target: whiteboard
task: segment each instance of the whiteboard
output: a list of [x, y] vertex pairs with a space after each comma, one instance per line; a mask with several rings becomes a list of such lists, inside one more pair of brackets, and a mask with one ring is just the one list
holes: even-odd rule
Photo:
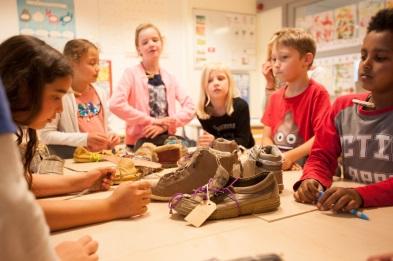
[[245, 14], [195, 9], [193, 11], [193, 56], [195, 69], [201, 69], [206, 63], [215, 62], [221, 62], [226, 64], [233, 70], [245, 70], [243, 71], [255, 70], [256, 64], [256, 16], [251, 14]]

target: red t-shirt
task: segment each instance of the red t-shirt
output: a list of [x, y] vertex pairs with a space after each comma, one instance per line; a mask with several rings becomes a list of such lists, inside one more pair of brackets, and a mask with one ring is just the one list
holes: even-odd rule
[[297, 147], [313, 137], [322, 124], [324, 118], [330, 107], [330, 103], [329, 94], [323, 86], [311, 79], [310, 78], [309, 85], [304, 92], [296, 96], [288, 98], [285, 97], [285, 92], [286, 88], [282, 88], [274, 92], [269, 99], [266, 109], [261, 121], [265, 126], [269, 126], [272, 130], [272, 141], [283, 151], [287, 151]]

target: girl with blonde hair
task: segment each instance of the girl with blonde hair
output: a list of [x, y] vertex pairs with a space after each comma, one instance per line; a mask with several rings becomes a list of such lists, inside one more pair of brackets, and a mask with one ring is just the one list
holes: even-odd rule
[[240, 98], [231, 72], [228, 67], [220, 63], [213, 63], [205, 66], [202, 73], [200, 97], [197, 109], [197, 116], [202, 126], [204, 133], [198, 138], [198, 145], [203, 146], [210, 146], [212, 142], [215, 138], [224, 138], [228, 140], [234, 140], [237, 144], [248, 148], [252, 147], [255, 143], [251, 133], [249, 108], [247, 102]]

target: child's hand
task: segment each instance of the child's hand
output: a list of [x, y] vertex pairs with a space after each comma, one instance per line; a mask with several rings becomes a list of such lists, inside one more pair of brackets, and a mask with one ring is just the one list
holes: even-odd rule
[[164, 131], [168, 131], [166, 130], [168, 129], [163, 126], [159, 125], [153, 125], [155, 124], [147, 126], [143, 129], [143, 133], [142, 133], [145, 138], [154, 138], [160, 134], [166, 132]]
[[103, 150], [108, 148], [109, 144], [110, 144], [108, 136], [106, 134], [95, 132], [91, 132], [88, 134], [87, 143], [87, 147], [89, 151], [93, 151], [94, 152]]
[[282, 155], [282, 159], [283, 161], [282, 166], [282, 170], [291, 170], [294, 163], [294, 162], [286, 152], [285, 151]]
[[377, 255], [371, 256], [366, 260], [369, 261], [392, 261], [393, 259], [393, 252], [389, 253], [388, 253]]
[[316, 202], [318, 198], [318, 193], [321, 186], [321, 185], [317, 180], [313, 179], [307, 179], [303, 180], [297, 191], [294, 193], [294, 197], [296, 201], [303, 203], [309, 203], [311, 204]]
[[55, 249], [57, 255], [61, 261], [79, 261], [98, 260], [98, 256], [96, 254], [98, 247], [98, 243], [89, 236], [82, 236], [79, 240], [75, 241], [65, 241], [56, 246]]
[[356, 190], [352, 188], [332, 187], [325, 191], [324, 195], [322, 196], [316, 206], [321, 210], [331, 210], [335, 212], [345, 212], [349, 211], [353, 209], [358, 209], [362, 204], [362, 198]]
[[114, 218], [127, 218], [139, 215], [141, 215], [147, 211], [147, 205], [150, 201], [151, 193], [151, 185], [146, 181], [138, 181], [136, 182], [125, 182], [120, 184], [119, 186], [108, 199], [111, 211], [115, 216]]
[[89, 188], [89, 191], [92, 192], [108, 190], [110, 188], [113, 176], [115, 175], [116, 170], [113, 168], [101, 168], [93, 170], [92, 170], [80, 175], [82, 180], [79, 181], [80, 186], [81, 186], [80, 190], [83, 190]]
[[272, 68], [272, 65], [270, 61], [266, 61], [263, 65], [262, 68], [262, 72], [265, 78], [267, 83], [266, 84], [266, 89], [273, 90], [275, 89], [275, 81]]
[[110, 134], [109, 137], [109, 149], [111, 149], [115, 147], [116, 145], [120, 144], [120, 137], [118, 135], [114, 134]]
[[197, 146], [208, 147], [211, 145], [215, 138], [214, 136], [205, 131], [204, 131], [202, 135], [198, 137]]

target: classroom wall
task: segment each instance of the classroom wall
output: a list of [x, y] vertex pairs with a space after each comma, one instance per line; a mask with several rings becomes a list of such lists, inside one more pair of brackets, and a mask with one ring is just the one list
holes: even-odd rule
[[[274, 8], [268, 9], [257, 14], [257, 19], [260, 30], [258, 36], [258, 47], [257, 51], [258, 55], [259, 66], [258, 71], [260, 77], [259, 77], [256, 85], [252, 88], [253, 95], [260, 98], [252, 104], [253, 109], [257, 116], [261, 117], [265, 102], [265, 89], [266, 82], [262, 74], [262, 65], [267, 58], [267, 45], [272, 35], [278, 30], [282, 28], [282, 7], [276, 7]], [[259, 107], [259, 112], [257, 111]]]
[[[166, 38], [164, 51], [161, 63], [176, 76], [181, 85], [186, 88], [196, 103], [199, 95], [200, 70], [195, 70], [193, 66], [192, 53], [192, 34], [193, 30], [192, 9], [194, 8], [250, 14], [256, 14], [256, 0], [148, 0], [75, 0], [76, 37], [87, 38], [99, 44], [101, 51], [101, 58], [111, 60], [113, 69], [113, 85], [116, 85], [124, 69], [128, 66], [137, 63], [139, 59], [136, 53], [133, 41], [135, 26], [141, 22], [152, 22], [157, 24]], [[261, 74], [261, 65], [265, 58], [266, 43], [275, 30], [281, 28], [281, 6], [257, 14], [257, 65], [255, 70], [250, 71], [251, 86], [250, 95], [250, 106], [251, 116], [261, 118], [264, 99], [264, 80]], [[0, 17], [0, 41], [18, 33], [18, 25], [16, 0], [1, 0]]]

